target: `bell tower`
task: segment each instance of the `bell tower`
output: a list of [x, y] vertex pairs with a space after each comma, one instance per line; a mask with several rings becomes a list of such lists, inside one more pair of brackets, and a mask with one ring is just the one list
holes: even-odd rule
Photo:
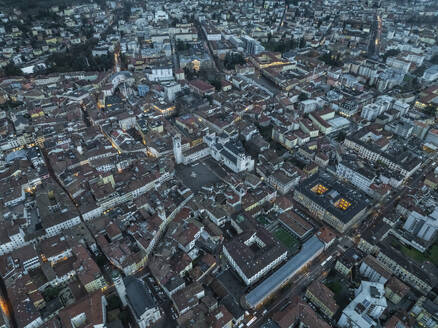
[[177, 164], [181, 164], [183, 161], [183, 157], [181, 145], [181, 136], [182, 135], [178, 134], [173, 137], [173, 149], [175, 160], [175, 161]]

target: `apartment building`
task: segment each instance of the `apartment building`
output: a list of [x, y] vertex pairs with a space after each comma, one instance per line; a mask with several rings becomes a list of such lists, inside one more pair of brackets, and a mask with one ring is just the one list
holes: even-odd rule
[[380, 251], [376, 257], [379, 263], [388, 271], [396, 276], [404, 282], [410, 285], [423, 294], [427, 295], [433, 289], [433, 284], [429, 276], [420, 268], [414, 263], [390, 247], [381, 244]]
[[265, 230], [258, 230], [251, 232], [246, 232], [230, 241], [223, 246], [223, 252], [228, 261], [247, 286], [254, 283], [287, 258], [287, 250]]
[[332, 319], [334, 315], [335, 315], [339, 308], [334, 298], [334, 293], [327, 287], [319, 281], [315, 280], [307, 289], [305, 295], [311, 303], [312, 303], [325, 315], [329, 318]]

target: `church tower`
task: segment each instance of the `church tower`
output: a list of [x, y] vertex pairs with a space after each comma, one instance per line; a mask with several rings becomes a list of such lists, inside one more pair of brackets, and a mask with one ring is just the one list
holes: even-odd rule
[[113, 271], [112, 275], [112, 279], [118, 295], [124, 307], [125, 306], [127, 305], [126, 294], [126, 289], [123, 280], [122, 276], [117, 271]]
[[181, 145], [181, 135], [178, 134], [173, 137], [173, 151], [174, 153], [175, 161], [177, 164], [181, 164], [183, 161], [183, 157]]

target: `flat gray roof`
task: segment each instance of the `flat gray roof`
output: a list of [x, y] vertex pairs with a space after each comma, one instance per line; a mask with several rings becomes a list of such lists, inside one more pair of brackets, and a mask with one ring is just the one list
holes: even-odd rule
[[255, 308], [269, 296], [275, 292], [279, 287], [291, 278], [305, 265], [314, 258], [320, 254], [324, 247], [324, 244], [314, 235], [302, 245], [301, 251], [287, 262], [255, 288], [245, 296], [246, 303], [252, 308]]
[[144, 282], [139, 279], [135, 278], [131, 276], [128, 276], [123, 279], [126, 289], [126, 294], [128, 301], [132, 307], [136, 318], [140, 318], [146, 311], [156, 306], [155, 301], [152, 296], [150, 290], [145, 286]]

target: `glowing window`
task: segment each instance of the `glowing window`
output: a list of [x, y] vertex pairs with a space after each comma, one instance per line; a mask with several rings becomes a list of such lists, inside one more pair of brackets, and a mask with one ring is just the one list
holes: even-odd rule
[[323, 193], [327, 192], [328, 188], [320, 184], [318, 184], [314, 186], [311, 190], [315, 193], [319, 194], [320, 195], [325, 194]]

